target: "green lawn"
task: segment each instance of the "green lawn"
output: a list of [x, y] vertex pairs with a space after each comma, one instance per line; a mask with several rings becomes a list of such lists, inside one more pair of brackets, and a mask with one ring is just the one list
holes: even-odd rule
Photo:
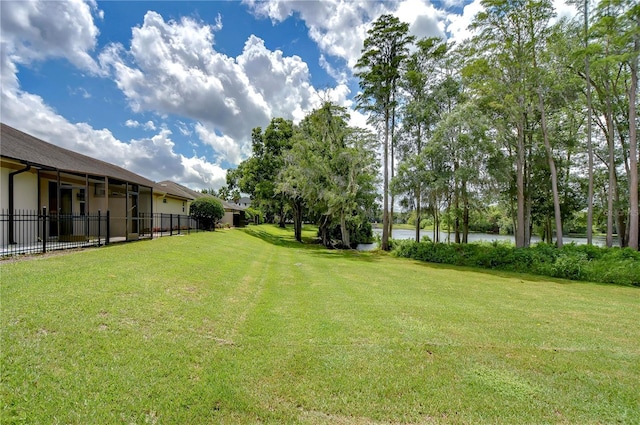
[[340, 252], [294, 243], [292, 231], [263, 226], [124, 244], [28, 260], [1, 262], [1, 424], [140, 424], [301, 423], [307, 424], [432, 423], [507, 424], [538, 423], [587, 424], [640, 423], [640, 288], [561, 281], [529, 276], [433, 266], [377, 253]]

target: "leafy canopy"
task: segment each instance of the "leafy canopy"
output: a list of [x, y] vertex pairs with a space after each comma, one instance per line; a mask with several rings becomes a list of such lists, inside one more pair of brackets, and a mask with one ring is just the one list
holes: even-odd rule
[[224, 215], [224, 207], [220, 201], [211, 197], [203, 197], [195, 200], [190, 206], [190, 215], [199, 221], [202, 227], [209, 229], [213, 229], [216, 222], [220, 220]]

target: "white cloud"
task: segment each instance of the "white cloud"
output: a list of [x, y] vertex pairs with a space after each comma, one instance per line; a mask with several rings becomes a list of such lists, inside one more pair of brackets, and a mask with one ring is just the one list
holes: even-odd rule
[[393, 14], [402, 21], [410, 24], [410, 33], [418, 38], [431, 37], [444, 37], [444, 28], [443, 21], [445, 14], [443, 10], [437, 9], [429, 2], [424, 0], [407, 0], [400, 3]]
[[211, 164], [204, 158], [194, 156], [190, 158], [174, 152], [174, 143], [171, 138], [172, 131], [164, 128], [150, 138], [132, 140], [129, 145], [132, 155], [125, 159], [126, 168], [133, 170], [145, 170], [144, 175], [153, 180], [158, 181], [167, 179], [179, 182], [194, 189], [200, 189], [213, 187], [218, 188], [226, 183], [226, 171], [216, 164]]
[[176, 126], [181, 134], [184, 136], [189, 136], [193, 133], [192, 131], [186, 123], [181, 121], [177, 121], [176, 124]]
[[[120, 141], [107, 129], [96, 129], [85, 123], [71, 123], [54, 111], [38, 96], [20, 91], [8, 92], [3, 89], [1, 98], [2, 106], [1, 112], [3, 122], [56, 145], [99, 159], [121, 166], [155, 181], [170, 179], [197, 189], [213, 187], [217, 188], [225, 183], [225, 170], [216, 164], [208, 163], [205, 158], [185, 156], [174, 152], [174, 143], [171, 139], [171, 132], [163, 128], [152, 138], [137, 139], [126, 142]], [[135, 126], [136, 121], [130, 120], [126, 124]], [[137, 124], [148, 127], [149, 123]]]
[[330, 76], [340, 84], [344, 84], [348, 81], [349, 77], [348, 73], [344, 70], [339, 70], [332, 66], [327, 60], [324, 54], [321, 54], [319, 58], [319, 64], [325, 71]]
[[309, 30], [309, 36], [325, 54], [345, 60], [351, 70], [360, 56], [367, 33], [373, 21], [383, 14], [388, 13], [392, 14], [410, 25], [410, 33], [416, 37], [437, 36], [444, 36], [444, 12], [436, 8], [427, 0], [411, 0], [376, 2], [365, 0], [354, 1], [342, 0], [283, 2], [279, 0], [262, 1], [252, 0], [245, 0], [245, 2], [256, 16], [270, 18], [274, 23], [283, 21], [294, 14], [304, 21]]
[[66, 1], [0, 1], [0, 34], [3, 44], [2, 48], [9, 52], [11, 62], [15, 63], [26, 64], [52, 57], [63, 57], [80, 69], [89, 71], [97, 75], [101, 71], [89, 53], [96, 47], [99, 30], [94, 24], [92, 13], [101, 14], [94, 2], [86, 3], [80, 0], [70, 0]]
[[211, 163], [202, 157], [193, 156], [191, 157], [181, 157], [182, 161], [182, 168], [188, 172], [178, 180], [183, 184], [193, 189], [207, 189], [211, 188], [218, 189], [226, 184], [226, 171], [217, 165]]
[[370, 22], [386, 11], [384, 4], [365, 0], [355, 1], [347, 1], [343, 0], [284, 2], [276, 0], [266, 1], [249, 0], [245, 2], [257, 17], [269, 17], [274, 23], [283, 21], [296, 12], [309, 29], [309, 36], [319, 47], [326, 54], [344, 59], [351, 68], [359, 57]]
[[213, 148], [216, 152], [221, 153], [223, 158], [232, 163], [237, 164], [241, 161], [242, 157], [241, 152], [241, 147], [230, 137], [225, 135], [219, 134], [214, 130], [208, 128], [200, 123], [196, 123], [195, 130], [200, 140]]
[[92, 97], [90, 93], [84, 88], [82, 87], [74, 88], [68, 87], [68, 91], [70, 95], [76, 96], [78, 95], [85, 99], [89, 99]]
[[472, 2], [466, 5], [463, 9], [463, 15], [451, 14], [447, 15], [446, 19], [447, 23], [446, 27], [446, 31], [449, 35], [449, 40], [458, 43], [462, 42], [473, 37], [474, 33], [469, 27], [478, 13], [485, 9], [481, 4], [481, 0], [473, 0]]
[[564, 18], [572, 18], [578, 14], [578, 10], [575, 4], [567, 4], [566, 0], [553, 0], [553, 5], [555, 9], [556, 13], [556, 18], [552, 21], [555, 22], [559, 19]]
[[[224, 183], [224, 170], [218, 165], [224, 162], [236, 163], [250, 154], [250, 129], [256, 126], [266, 127], [271, 117], [280, 116], [298, 121], [326, 98], [351, 107], [348, 87], [344, 84], [319, 92], [311, 85], [308, 65], [297, 56], [285, 56], [282, 51], [266, 49], [262, 39], [252, 36], [247, 39], [242, 53], [234, 59], [214, 50], [214, 31], [222, 25], [221, 18], [214, 27], [192, 18], [183, 18], [178, 21], [166, 21], [156, 12], [147, 12], [142, 25], [133, 29], [129, 49], [120, 44], [109, 44], [99, 54], [98, 67], [90, 54], [96, 43], [77, 44], [75, 51], [64, 56], [85, 71], [89, 64], [102, 76], [111, 77], [128, 100], [134, 112], [150, 111], [165, 120], [170, 116], [184, 117], [196, 124], [177, 121], [176, 127], [179, 134], [189, 136], [195, 131], [200, 142], [212, 147], [218, 155], [214, 163], [195, 154], [190, 158], [176, 153], [171, 131], [165, 125], [159, 126], [150, 120], [145, 123], [131, 118], [123, 124], [130, 128], [141, 128], [155, 133], [153, 137], [124, 141], [118, 140], [108, 129], [94, 129], [87, 123], [71, 123], [48, 106], [41, 97], [21, 90], [17, 76], [16, 51], [30, 43], [21, 38], [20, 32], [14, 34], [3, 28], [9, 42], [2, 38], [2, 114], [4, 122], [56, 144], [124, 167], [154, 180], [172, 179], [194, 187], [215, 187]], [[60, 46], [48, 46], [46, 52], [63, 52], [69, 46], [70, 40], [59, 39]], [[29, 55], [31, 61], [43, 60], [54, 54]], [[44, 14], [41, 19], [57, 19], [53, 14]], [[97, 30], [93, 32], [77, 30], [79, 34], [97, 34]], [[95, 26], [90, 18], [86, 23], [91, 29]], [[83, 62], [77, 58], [90, 58]]]
[[[76, 1], [54, 2], [11, 2], [1, 1], [1, 20], [0, 58], [1, 74], [0, 115], [3, 122], [56, 145], [121, 166], [153, 180], [171, 179], [196, 189], [213, 187], [217, 188], [225, 183], [225, 170], [201, 157], [196, 156], [188, 157], [175, 152], [170, 130], [163, 126], [153, 137], [126, 141], [117, 140], [109, 129], [95, 129], [87, 123], [72, 123], [55, 111], [39, 96], [22, 90], [19, 84], [17, 63], [28, 66], [32, 63], [54, 57], [64, 57], [81, 70], [104, 75], [89, 53], [94, 49], [98, 32], [93, 22], [91, 10], [102, 19], [102, 15], [93, 2], [87, 4]], [[142, 127], [149, 131], [157, 131], [155, 123], [150, 120], [144, 123], [128, 119], [124, 124], [129, 127]], [[117, 50], [105, 53], [118, 54]], [[77, 92], [84, 96], [83, 89]]]
[[102, 52], [100, 60], [102, 65], [110, 68], [118, 86], [126, 96], [134, 112], [152, 111], [162, 114], [170, 114], [202, 122], [241, 143], [247, 140], [252, 124], [261, 125], [268, 122], [272, 112], [263, 96], [250, 81], [241, 66], [235, 60], [215, 51], [213, 47], [213, 28], [189, 18], [184, 18], [180, 21], [166, 21], [156, 12], [148, 12], [141, 27], [134, 28], [129, 52], [120, 45], [111, 45]]
[[[234, 59], [214, 49], [214, 27], [190, 18], [166, 21], [157, 13], [150, 11], [145, 16], [143, 25], [134, 29], [130, 49], [126, 50], [122, 45], [109, 45], [100, 55], [100, 64], [111, 71], [118, 86], [126, 96], [134, 112], [152, 111], [159, 114], [169, 114], [190, 119], [197, 122], [195, 129], [201, 141], [212, 147], [220, 157], [219, 162], [237, 163], [249, 154], [251, 129], [258, 126], [265, 127], [272, 117], [283, 117], [298, 122], [321, 101], [320, 93], [311, 85], [308, 65], [299, 56], [285, 56], [281, 50], [272, 51], [266, 48], [263, 40], [253, 34], [246, 40], [242, 53]], [[347, 86], [342, 83], [337, 90], [342, 93], [340, 97], [343, 101], [349, 93]]]
[[218, 13], [215, 20], [215, 24], [214, 29], [215, 31], [219, 31], [222, 30], [223, 26], [222, 21], [222, 17], [220, 13]]

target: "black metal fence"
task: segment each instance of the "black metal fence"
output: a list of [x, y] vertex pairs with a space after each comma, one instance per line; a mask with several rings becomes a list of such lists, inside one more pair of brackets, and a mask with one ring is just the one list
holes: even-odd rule
[[165, 236], [170, 236], [184, 234], [189, 234], [192, 232], [197, 232], [202, 230], [197, 219], [187, 215], [161, 213], [145, 214], [141, 213], [139, 217], [139, 221], [141, 228], [140, 237], [149, 237], [153, 238]]
[[[153, 214], [141, 214], [135, 218], [123, 218], [111, 217], [110, 212], [84, 215], [80, 215], [48, 213], [45, 207], [42, 211], [26, 210], [19, 210], [11, 212], [7, 210], [0, 210], [0, 257], [14, 255], [40, 253], [56, 250], [96, 246], [106, 245], [110, 243], [140, 238], [153, 238], [191, 233], [199, 231], [198, 221], [189, 216], [184, 215], [159, 213]], [[114, 234], [111, 229], [111, 222], [130, 220], [135, 226], [121, 234]]]

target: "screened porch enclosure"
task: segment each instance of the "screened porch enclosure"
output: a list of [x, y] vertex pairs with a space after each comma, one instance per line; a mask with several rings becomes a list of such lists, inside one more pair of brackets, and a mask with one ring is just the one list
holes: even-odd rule
[[[102, 227], [109, 226], [110, 237], [134, 240], [140, 238], [140, 217], [152, 213], [152, 188], [107, 177], [56, 171], [39, 171], [40, 205], [47, 207], [49, 221], [46, 238], [55, 240], [71, 242], [85, 240], [106, 234], [107, 229]], [[102, 220], [94, 220], [99, 215], [106, 215], [109, 210], [110, 218], [108, 223]]]

